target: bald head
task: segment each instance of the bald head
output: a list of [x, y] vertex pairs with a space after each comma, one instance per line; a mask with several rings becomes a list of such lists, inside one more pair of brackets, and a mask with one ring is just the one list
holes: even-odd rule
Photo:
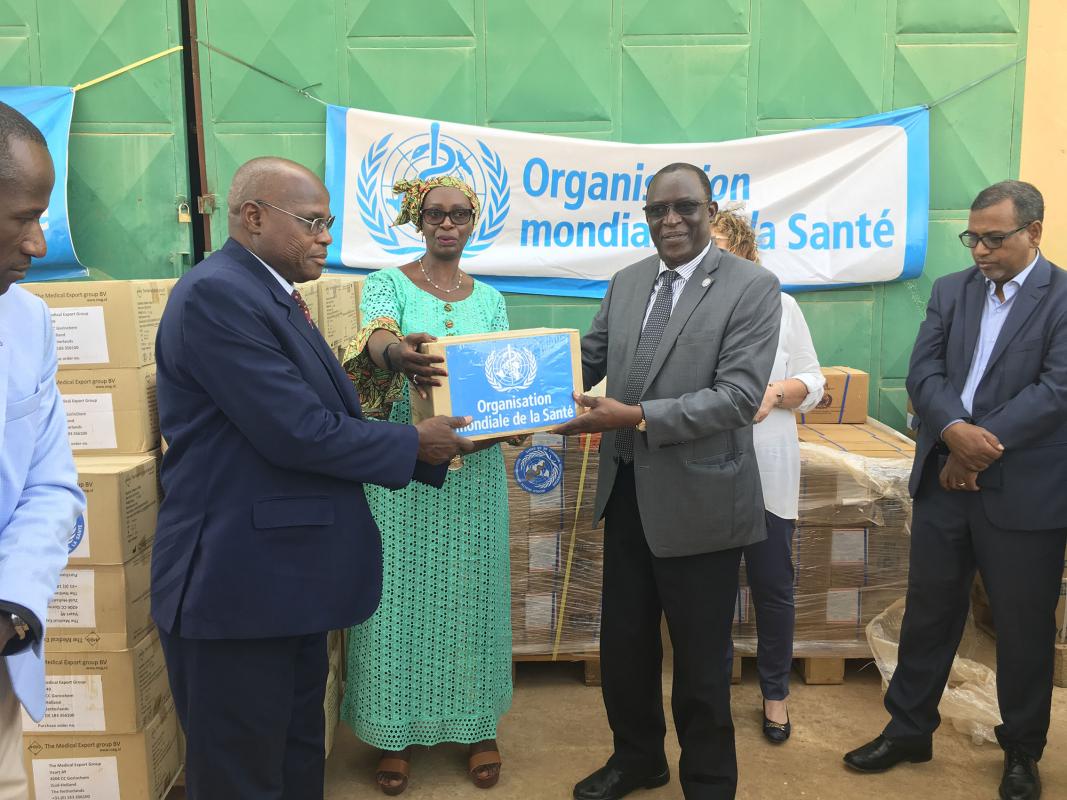
[[325, 220], [330, 217], [329, 195], [322, 181], [312, 172], [298, 163], [279, 157], [260, 157], [245, 163], [235, 173], [227, 199], [229, 231], [230, 236], [264, 261], [290, 282], [298, 283], [318, 277], [325, 262], [326, 249], [332, 240], [328, 229], [319, 230], [311, 226], [315, 219]]

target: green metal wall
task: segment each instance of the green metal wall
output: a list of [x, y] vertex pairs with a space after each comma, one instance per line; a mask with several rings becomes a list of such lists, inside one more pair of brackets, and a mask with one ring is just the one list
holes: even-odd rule
[[[75, 104], [70, 147], [68, 192], [72, 237], [81, 262], [89, 266], [95, 279], [177, 276], [188, 263], [191, 246], [190, 224], [177, 222], [177, 203], [187, 199], [189, 183], [181, 55], [174, 54], [78, 93]], [[176, 0], [0, 0], [0, 85], [77, 85], [181, 43], [181, 28]]]

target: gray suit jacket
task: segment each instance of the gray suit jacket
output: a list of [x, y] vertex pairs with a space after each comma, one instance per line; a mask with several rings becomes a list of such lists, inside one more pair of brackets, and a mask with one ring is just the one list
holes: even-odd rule
[[[653, 360], [641, 399], [648, 431], [634, 436], [634, 467], [642, 524], [652, 553], [659, 557], [687, 556], [742, 546], [765, 539], [764, 503], [752, 439], [751, 421], [763, 398], [775, 356], [781, 317], [780, 287], [777, 278], [766, 269], [712, 247], [682, 291]], [[583, 378], [587, 389], [608, 378], [608, 396], [621, 401], [642, 328], [643, 318], [660, 265], [657, 255], [628, 266], [613, 277], [598, 313], [582, 342]], [[618, 465], [613, 431], [602, 438], [596, 516], [602, 517], [615, 481]]]

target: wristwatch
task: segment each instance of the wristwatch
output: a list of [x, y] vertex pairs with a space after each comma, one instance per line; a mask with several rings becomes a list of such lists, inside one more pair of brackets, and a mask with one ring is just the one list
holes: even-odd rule
[[10, 613], [10, 619], [11, 623], [20, 641], [25, 640], [30, 632], [30, 627], [21, 617], [16, 614]]
[[643, 408], [639, 405], [642, 409], [642, 417], [640, 421], [634, 426], [635, 430], [643, 433], [647, 431], [647, 424], [646, 420], [644, 416]]

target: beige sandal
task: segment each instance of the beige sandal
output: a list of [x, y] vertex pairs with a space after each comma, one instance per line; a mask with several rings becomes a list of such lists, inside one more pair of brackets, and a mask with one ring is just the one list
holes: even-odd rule
[[482, 789], [489, 789], [496, 785], [499, 780], [502, 763], [500, 754], [496, 748], [473, 753], [469, 756], [468, 769], [470, 777], [475, 786]]
[[[408, 785], [408, 779], [411, 760], [393, 756], [383, 756], [379, 762], [375, 778], [379, 787], [384, 794], [391, 796], [395, 796], [404, 792]], [[395, 784], [391, 783], [396, 780]]]

